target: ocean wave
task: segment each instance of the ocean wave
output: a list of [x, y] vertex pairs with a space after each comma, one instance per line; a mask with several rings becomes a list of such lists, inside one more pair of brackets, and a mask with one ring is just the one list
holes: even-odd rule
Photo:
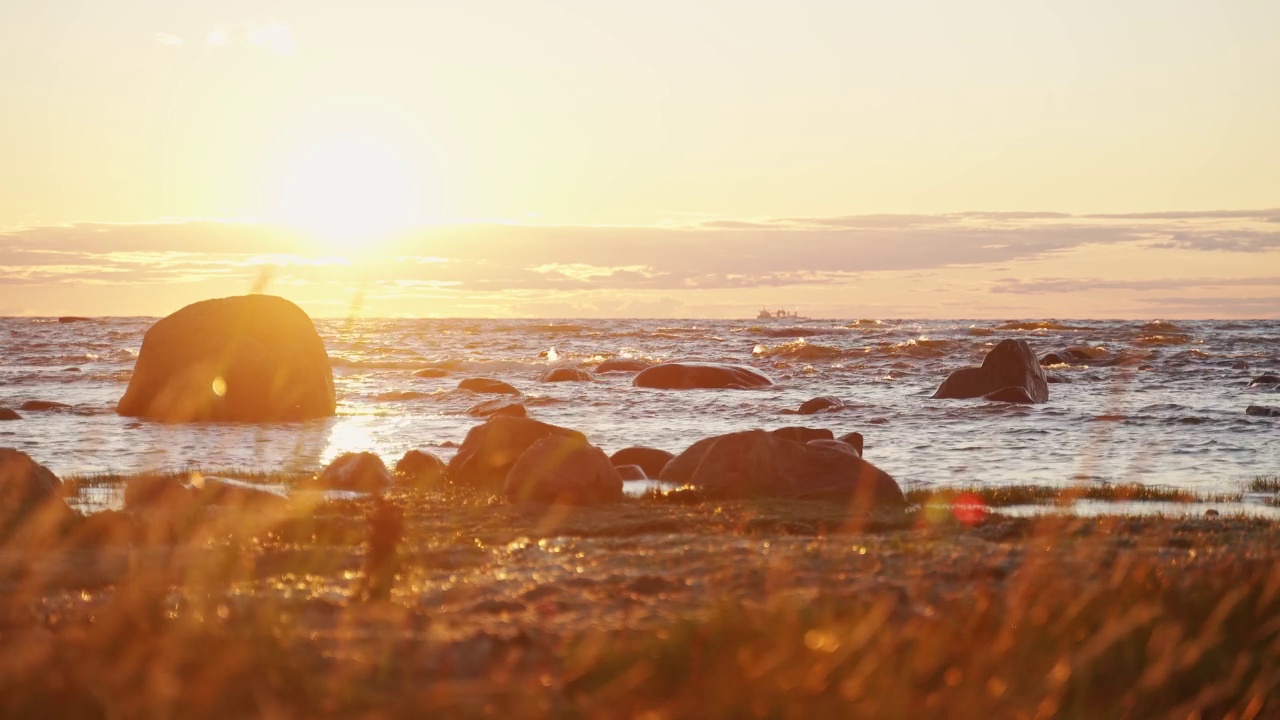
[[1073, 330], [1077, 328], [1055, 321], [1007, 321], [997, 326], [996, 330], [1021, 330], [1025, 331], [1044, 330]]
[[1171, 334], [1169, 335], [1152, 335], [1140, 337], [1134, 342], [1141, 346], [1159, 346], [1180, 345], [1189, 343], [1193, 340], [1189, 335], [1179, 334]]
[[791, 342], [781, 343], [775, 346], [757, 345], [751, 353], [758, 358], [781, 358], [795, 360], [827, 360], [844, 357], [847, 353], [845, 349], [814, 343], [810, 343], [802, 338]]

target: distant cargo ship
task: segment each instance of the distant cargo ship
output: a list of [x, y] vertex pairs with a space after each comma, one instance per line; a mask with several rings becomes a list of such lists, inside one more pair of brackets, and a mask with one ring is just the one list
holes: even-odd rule
[[767, 309], [761, 309], [757, 315], [757, 319], [762, 320], [809, 320], [812, 318], [801, 316], [796, 312], [789, 312], [785, 310], [770, 311]]

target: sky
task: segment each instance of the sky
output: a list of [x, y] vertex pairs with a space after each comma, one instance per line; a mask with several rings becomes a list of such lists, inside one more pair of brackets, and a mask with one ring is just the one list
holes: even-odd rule
[[1280, 4], [1272, 0], [1081, 0], [1072, 3], [1004, 0], [870, 2], [699, 0], [487, 0], [420, 2], [50, 0], [0, 7], [0, 315], [163, 315], [198, 299], [255, 291], [283, 294], [316, 316], [751, 317], [764, 305], [818, 317], [1082, 317], [1187, 318], [1280, 317]]

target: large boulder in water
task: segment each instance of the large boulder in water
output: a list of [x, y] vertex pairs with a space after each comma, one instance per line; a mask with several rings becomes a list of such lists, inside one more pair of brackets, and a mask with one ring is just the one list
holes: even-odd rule
[[526, 418], [503, 416], [494, 416], [484, 423], [471, 429], [448, 466], [449, 482], [464, 486], [495, 490], [503, 488], [508, 472], [524, 452], [536, 442], [546, 437], [555, 436], [571, 437], [586, 443], [586, 437], [580, 432]]
[[183, 308], [157, 322], [147, 331], [130, 383], [116, 410], [119, 415], [153, 418], [171, 422], [216, 421], [270, 422], [332, 416], [336, 408], [332, 372], [326, 350], [310, 318], [297, 305], [277, 296], [249, 295], [201, 301]]
[[933, 399], [956, 399], [977, 398], [996, 394], [992, 399], [1000, 399], [1006, 397], [1022, 396], [1012, 391], [997, 393], [1007, 388], [1020, 388], [1025, 390], [1025, 401], [1039, 403], [1048, 402], [1047, 377], [1030, 346], [1023, 340], [1006, 339], [997, 344], [987, 355], [980, 367], [965, 368], [952, 372], [935, 393]]
[[714, 497], [781, 497], [802, 498], [835, 497], [849, 500], [860, 509], [906, 507], [905, 497], [893, 478], [858, 456], [852, 449], [838, 449], [818, 444], [801, 444], [762, 429], [717, 436], [709, 447], [689, 480], [691, 485]]
[[[668, 462], [657, 476], [661, 480], [677, 483], [686, 484], [690, 482], [694, 472], [711, 446], [723, 436], [711, 436], [697, 441], [684, 451]], [[799, 444], [803, 444], [813, 440], [829, 440], [835, 437], [830, 430], [799, 427], [785, 427], [769, 431], [768, 434]]]
[[544, 437], [528, 447], [509, 470], [504, 483], [503, 494], [510, 502], [570, 505], [590, 505], [616, 501], [622, 498], [622, 479], [603, 451], [578, 437], [557, 434]]
[[673, 362], [650, 367], [638, 373], [633, 380], [633, 386], [660, 389], [746, 389], [770, 386], [774, 384], [772, 380], [759, 371], [747, 366], [700, 362]]

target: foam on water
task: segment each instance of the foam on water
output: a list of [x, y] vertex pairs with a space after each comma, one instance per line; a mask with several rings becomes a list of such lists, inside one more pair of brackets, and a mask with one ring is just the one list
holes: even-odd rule
[[[1254, 476], [1280, 473], [1280, 420], [1243, 414], [1249, 404], [1280, 405], [1275, 386], [1249, 388], [1251, 378], [1280, 369], [1280, 321], [948, 321], [872, 320], [763, 324], [758, 321], [588, 320], [318, 320], [332, 360], [339, 403], [337, 418], [267, 425], [166, 425], [114, 415], [150, 318], [109, 318], [69, 324], [26, 318], [0, 318], [0, 406], [17, 407], [26, 400], [52, 400], [74, 406], [69, 410], [24, 412], [24, 420], [0, 423], [0, 446], [18, 446], [59, 474], [191, 467], [314, 470], [341, 452], [371, 450], [392, 462], [408, 449], [424, 448], [446, 457], [477, 421], [463, 412], [482, 397], [455, 389], [460, 378], [480, 375], [509, 381], [524, 392], [533, 417], [581, 430], [608, 452], [630, 445], [651, 445], [677, 452], [702, 436], [756, 427], [771, 428], [800, 423], [844, 433], [855, 429], [866, 435], [867, 458], [909, 485], [1133, 482], [1229, 492]], [[1006, 337], [1025, 338], [1039, 354], [1068, 347], [1106, 347], [1095, 357], [1055, 366], [1050, 403], [1033, 407], [930, 398], [951, 369], [978, 363], [994, 343]], [[614, 356], [651, 360], [695, 359], [751, 365], [774, 378], [776, 387], [747, 391], [664, 391], [634, 388], [627, 373], [600, 374], [596, 382], [540, 383], [539, 378], [554, 365], [590, 367]], [[802, 417], [782, 413], [820, 394], [839, 396], [851, 405], [836, 412]], [[444, 378], [414, 377], [415, 370], [444, 369]]]

